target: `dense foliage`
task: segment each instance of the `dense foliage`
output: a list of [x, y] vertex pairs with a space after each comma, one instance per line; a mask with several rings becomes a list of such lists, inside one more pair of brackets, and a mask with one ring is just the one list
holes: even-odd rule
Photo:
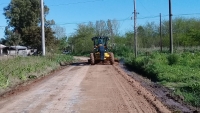
[[126, 64], [130, 66], [133, 69], [138, 72], [152, 80], [156, 82], [158, 82], [174, 90], [176, 94], [181, 95], [184, 97], [184, 101], [190, 102], [192, 104], [196, 106], [200, 106], [200, 96], [199, 98], [200, 92], [200, 82], [199, 84], [200, 78], [200, 69], [199, 71], [200, 63], [200, 54], [199, 52], [197, 53], [190, 53], [174, 54], [158, 53], [154, 53], [150, 55], [144, 56], [140, 56], [136, 59], [132, 56], [126, 59]]

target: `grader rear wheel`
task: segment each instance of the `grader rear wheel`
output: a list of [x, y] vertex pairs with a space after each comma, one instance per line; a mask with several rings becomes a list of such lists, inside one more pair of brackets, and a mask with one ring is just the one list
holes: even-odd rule
[[94, 53], [90, 53], [90, 61], [91, 65], [94, 65], [95, 64]]
[[114, 63], [114, 54], [112, 53], [110, 53], [110, 62], [112, 66]]

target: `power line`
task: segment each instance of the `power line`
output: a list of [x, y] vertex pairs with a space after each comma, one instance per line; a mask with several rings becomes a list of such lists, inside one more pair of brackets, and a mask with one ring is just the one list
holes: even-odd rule
[[144, 9], [148, 12], [150, 13], [148, 9], [147, 11], [147, 9], [140, 0], [139, 1]]
[[129, 20], [131, 18], [132, 20], [132, 14], [126, 18], [122, 20], [122, 24], [120, 23], [122, 26], [124, 23], [124, 21]]
[[190, 13], [188, 14], [182, 14], [172, 15], [174, 16], [187, 15], [199, 15], [200, 13]]
[[89, 1], [81, 2], [77, 2], [65, 4], [61, 4], [53, 5], [48, 5], [51, 6], [57, 6], [66, 5], [79, 4], [89, 3], [94, 2], [103, 1], [105, 0], [92, 0], [94, 1]]
[[[72, 22], [60, 24], [56, 24], [58, 25], [62, 25], [75, 24], [81, 24], [88, 23], [92, 22], [90, 23], [95, 23], [96, 21], [100, 21], [98, 20], [94, 20], [94, 21], [80, 22]], [[123, 19], [112, 19], [117, 21], [121, 21], [132, 20], [130, 18], [132, 14], [131, 15]], [[102, 21], [107, 21], [105, 20], [104, 20]], [[101, 18], [100, 20], [102, 20]], [[107, 18], [107, 20], [108, 20], [108, 19]]]
[[[186, 14], [177, 14], [172, 16], [180, 16], [187, 15], [185, 16], [192, 15], [200, 15], [200, 13], [190, 13]], [[160, 16], [158, 15], [154, 16], [150, 16], [137, 18], [138, 19], [145, 19], [154, 18], [158, 18]], [[162, 15], [162, 17], [168, 17], [170, 15]]]
[[160, 16], [148, 16], [150, 17], [146, 17], [136, 18], [139, 19], [143, 19], [156, 18]]
[[[57, 24], [58, 25], [64, 25], [77, 24], [82, 24], [92, 22], [90, 23], [94, 23], [99, 20], [94, 20], [92, 21], [78, 22], [72, 22]], [[154, 18], [158, 18], [161, 16], [157, 15], [155, 16], [151, 16], [136, 18], [139, 19], [147, 19]], [[131, 22], [131, 19], [130, 19], [132, 14], [131, 15], [123, 19], [116, 19], [116, 21], [129, 21], [129, 19]], [[182, 14], [172, 15], [175, 16], [188, 15], [193, 15], [197, 14], [200, 15], [200, 13], [190, 13], [188, 14]], [[162, 15], [162, 17], [167, 17], [170, 15]], [[101, 20], [107, 21], [103, 19], [98, 19]], [[7, 27], [5, 26], [0, 26], [1, 27]]]
[[[72, 22], [60, 24], [56, 24], [59, 25], [63, 25], [76, 24], [82, 24], [92, 22], [90, 23], [94, 23], [99, 20], [94, 20], [94, 21], [80, 22]], [[158, 18], [161, 16], [157, 15], [155, 16], [151, 16], [136, 18], [139, 19], [147, 19], [154, 18]], [[122, 19], [116, 19], [116, 21], [125, 21], [132, 20], [130, 18], [132, 14], [126, 18]], [[192, 15], [199, 14], [200, 16], [200, 13], [189, 13], [187, 14], [182, 14], [172, 15], [175, 16], [188, 15]], [[162, 15], [162, 17], [167, 17], [170, 15]], [[100, 18], [100, 20], [101, 20], [101, 19]], [[104, 19], [104, 21], [105, 21], [105, 20]]]

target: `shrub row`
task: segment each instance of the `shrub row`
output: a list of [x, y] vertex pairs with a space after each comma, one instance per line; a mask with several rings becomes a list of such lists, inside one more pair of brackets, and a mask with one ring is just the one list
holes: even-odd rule
[[195, 106], [200, 106], [200, 96], [199, 98], [200, 92], [200, 69], [199, 71], [200, 63], [200, 53], [185, 53], [177, 54], [157, 53], [153, 53], [153, 54], [146, 56], [140, 56], [136, 58], [132, 56], [127, 57], [125, 63], [130, 67], [136, 71], [147, 77], [153, 81], [162, 84], [167, 87], [174, 89], [176, 94], [181, 95], [183, 96], [185, 101], [190, 103]]

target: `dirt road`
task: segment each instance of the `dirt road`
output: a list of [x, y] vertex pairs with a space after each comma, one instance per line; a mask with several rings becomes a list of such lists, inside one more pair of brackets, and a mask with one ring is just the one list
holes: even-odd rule
[[79, 63], [67, 67], [44, 78], [38, 81], [28, 85], [20, 88], [0, 99], [0, 112], [3, 113], [154, 113], [161, 112], [166, 113], [170, 112], [156, 97], [149, 92], [144, 88], [137, 82], [128, 76], [122, 71], [118, 65], [88, 65], [85, 63]]

